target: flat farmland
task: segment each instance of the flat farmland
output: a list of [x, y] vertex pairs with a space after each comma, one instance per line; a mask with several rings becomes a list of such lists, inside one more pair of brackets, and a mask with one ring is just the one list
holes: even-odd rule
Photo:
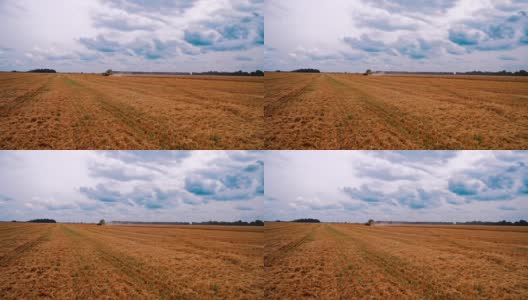
[[266, 286], [265, 295], [266, 299], [473, 299], [528, 299], [528, 228], [513, 227], [467, 226], [372, 226], [344, 224], [265, 223], [265, 258]]
[[263, 78], [211, 76], [120, 76], [104, 77], [100, 75], [61, 74], [0, 73], [0, 149], [259, 149], [263, 148]]
[[135, 226], [113, 225], [101, 226], [89, 225], [0, 223], [0, 294], [2, 299], [34, 299], [38, 298], [69, 299], [261, 299], [263, 295], [263, 227], [205, 226], [196, 227], [184, 226]]
[[267, 149], [528, 149], [528, 77], [461, 76], [366, 76], [347, 74], [308, 74], [271, 72], [265, 74], [265, 145]]

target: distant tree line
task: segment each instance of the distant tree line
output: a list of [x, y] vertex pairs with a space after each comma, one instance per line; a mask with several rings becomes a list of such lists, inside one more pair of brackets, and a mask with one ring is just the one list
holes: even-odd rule
[[498, 72], [484, 71], [459, 72], [419, 72], [397, 71], [384, 71], [381, 73], [388, 74], [409, 74], [414, 75], [412, 74], [421, 75], [454, 75], [452, 74], [459, 75], [478, 75], [501, 76], [528, 76], [528, 71], [524, 70], [517, 71], [515, 72], [511, 72], [503, 70]]
[[201, 75], [220, 76], [264, 76], [264, 72], [260, 70], [256, 70], [255, 72], [246, 72], [239, 70], [241, 71], [231, 72], [221, 72], [217, 71], [199, 72], [193, 72], [192, 75]]
[[[416, 72], [398, 71], [376, 71], [385, 74], [401, 74], [420, 75], [453, 75], [454, 73], [455, 72]], [[455, 73], [457, 74], [464, 74], [462, 73]]]
[[56, 221], [52, 219], [48, 219], [45, 218], [41, 219], [34, 219], [27, 222], [36, 223], [56, 223]]
[[58, 73], [55, 70], [51, 69], [36, 69], [32, 70], [28, 71], [28, 72], [33, 73]]
[[[511, 222], [503, 220], [498, 222], [482, 221], [457, 222], [434, 222], [420, 221], [416, 222], [408, 221], [372, 221], [372, 223], [381, 224], [398, 224], [421, 225], [477, 225], [491, 225], [495, 226], [499, 225], [518, 226], [528, 226], [528, 222], [524, 220], [517, 221], [515, 222]], [[369, 220], [368, 224], [371, 220]]]
[[452, 225], [456, 223], [454, 222], [437, 222], [429, 221], [431, 222], [423, 221], [419, 221], [415, 222], [411, 221], [376, 221], [373, 223], [380, 224], [401, 224], [420, 225]]
[[110, 76], [114, 74], [123, 74], [146, 75], [189, 75], [187, 76], [193, 75], [224, 76], [264, 76], [264, 72], [260, 70], [257, 70], [253, 72], [246, 72], [242, 71], [230, 72], [210, 71], [206, 72], [192, 72], [194, 73], [186, 72], [152, 72], [130, 71], [114, 71], [109, 69], [101, 75], [105, 76]]
[[113, 221], [110, 223], [115, 224], [136, 224], [155, 225], [191, 225], [191, 223], [189, 222], [151, 222], [133, 221]]
[[111, 224], [135, 224], [156, 225], [217, 225], [240, 226], [264, 226], [264, 222], [260, 220], [256, 220], [251, 222], [247, 222], [240, 220], [235, 222], [217, 221], [195, 222], [153, 222], [119, 221], [112, 221]]
[[297, 219], [292, 221], [292, 222], [305, 223], [320, 223], [320, 220], [316, 219], [308, 218], [300, 218], [302, 219]]
[[495, 222], [477, 221], [473, 221], [461, 223], [462, 222], [457, 222], [457, 226], [458, 224], [467, 225], [485, 225], [504, 226], [502, 225], [509, 226], [528, 226], [528, 222], [525, 220], [521, 220], [513, 222], [505, 221], [507, 220], [501, 220], [503, 221]]
[[306, 68], [302, 68], [304, 69], [299, 69], [291, 71], [291, 72], [304, 73], [320, 73], [320, 70], [316, 69]]
[[190, 224], [195, 225], [219, 225], [238, 226], [264, 226], [264, 222], [260, 220], [253, 221], [251, 222], [247, 222], [239, 220], [234, 222], [216, 221], [197, 222], [193, 222]]
[[132, 71], [114, 71], [111, 73], [116, 74], [124, 74], [143, 75], [185, 75], [189, 76], [192, 74], [189, 72], [150, 72]]
[[526, 70], [522, 70], [514, 72], [510, 72], [503, 70], [504, 71], [496, 72], [491, 72], [475, 71], [462, 73], [458, 73], [456, 74], [473, 75], [485, 75], [504, 76], [528, 76], [528, 72]]

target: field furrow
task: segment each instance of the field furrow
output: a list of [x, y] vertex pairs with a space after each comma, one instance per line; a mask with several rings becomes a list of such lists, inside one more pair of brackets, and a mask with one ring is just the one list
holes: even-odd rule
[[35, 224], [14, 224], [7, 223], [0, 225], [0, 247], [13, 243], [3, 239], [3, 233], [18, 229], [19, 244], [0, 259], [0, 292], [3, 299], [35, 298], [78, 299], [96, 298], [115, 299], [131, 298], [140, 299], [262, 299], [264, 274], [262, 255], [263, 248], [262, 228], [247, 229], [225, 226], [213, 227], [207, 226], [197, 229], [186, 226], [105, 226], [66, 224], [43, 225]]
[[[521, 228], [481, 226], [375, 226], [332, 224], [322, 224], [318, 226], [311, 224], [266, 223], [266, 238], [265, 257], [280, 257], [281, 259], [267, 259], [265, 266], [267, 275], [266, 294], [267, 299], [308, 299], [322, 298], [326, 299], [387, 298], [412, 299], [513, 299], [522, 298], [528, 293], [528, 280], [527, 231]], [[291, 249], [281, 245], [298, 244], [299, 237], [309, 233], [316, 228], [311, 239]]]
[[3, 74], [0, 80], [0, 149], [190, 149], [260, 149], [264, 147], [263, 134], [264, 121], [263, 116], [263, 82], [261, 78], [174, 76], [159, 77], [155, 76], [135, 76], [105, 77], [93, 75], [69, 74], [34, 74], [23, 76], [16, 74]]
[[508, 78], [479, 76], [365, 76], [324, 73], [320, 74], [266, 73], [265, 79], [266, 95], [265, 107], [266, 149], [522, 149], [528, 147], [528, 81], [521, 77]]

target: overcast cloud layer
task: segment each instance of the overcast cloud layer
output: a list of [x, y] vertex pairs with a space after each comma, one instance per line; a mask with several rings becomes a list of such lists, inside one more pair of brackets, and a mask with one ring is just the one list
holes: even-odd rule
[[103, 218], [107, 220], [158, 221], [205, 221], [212, 220], [233, 221], [241, 219], [247, 221], [262, 218], [264, 185], [263, 163], [260, 152], [242, 151], [111, 151], [0, 151], [0, 220], [27, 220], [35, 218], [53, 218], [59, 221], [92, 222]]
[[92, 72], [101, 72], [109, 68], [128, 71], [199, 71], [218, 70], [233, 71], [241, 69], [247, 71], [261, 69], [263, 64], [264, 32], [263, 0], [179, 0], [175, 1], [159, 0], [45, 0], [1, 0], [0, 6], [0, 70], [27, 70], [35, 68], [53, 68], [59, 71]]
[[266, 153], [265, 220], [289, 220], [310, 217], [326, 221], [364, 222], [370, 218], [377, 220], [408, 221], [466, 221], [479, 220], [490, 221], [527, 219], [528, 209], [528, 151], [491, 151], [321, 151], [270, 151]]
[[307, 0], [267, 0], [265, 10], [266, 21], [265, 25], [266, 35], [265, 70], [290, 70], [303, 67], [314, 67], [326, 71], [340, 71], [355, 72], [367, 69], [393, 71], [460, 71], [487, 70], [491, 71], [528, 69], [528, 1], [524, 0], [331, 0], [327, 1]]

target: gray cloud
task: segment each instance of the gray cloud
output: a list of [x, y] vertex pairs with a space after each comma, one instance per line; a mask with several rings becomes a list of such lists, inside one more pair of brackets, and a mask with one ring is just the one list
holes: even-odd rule
[[366, 185], [361, 185], [360, 188], [355, 188], [345, 187], [343, 190], [344, 194], [345, 193], [349, 196], [354, 199], [357, 199], [365, 202], [374, 203], [382, 202], [386, 200], [385, 194], [382, 192], [376, 191], [371, 189]]
[[139, 30], [144, 31], [153, 31], [160, 26], [152, 21], [143, 22], [139, 21], [135, 18], [131, 18], [123, 16], [118, 16], [102, 15], [94, 18], [94, 26], [99, 27], [113, 29], [120, 31], [135, 31]]
[[108, 3], [113, 6], [120, 9], [135, 13], [147, 11], [148, 12], [153, 12], [165, 14], [175, 11], [181, 13], [197, 4], [200, 1], [194, 0], [179, 0], [177, 1], [169, 0], [107, 0], [102, 0], [103, 2]]
[[351, 46], [352, 48], [362, 50], [368, 52], [384, 52], [388, 50], [388, 47], [381, 41], [377, 41], [370, 38], [365, 34], [363, 34], [359, 39], [357, 38], [346, 37], [344, 38], [344, 42]]
[[136, 172], [120, 167], [110, 167], [103, 164], [99, 164], [95, 163], [89, 167], [90, 174], [94, 177], [104, 178], [109, 179], [120, 181], [145, 180], [150, 180], [154, 178], [155, 174], [146, 172]]
[[225, 201], [237, 200], [240, 201], [246, 201], [253, 198], [264, 196], [264, 166], [263, 161], [259, 160], [251, 163], [243, 162], [236, 165], [225, 165], [221, 163], [216, 166], [196, 172], [185, 179], [185, 190], [189, 193], [198, 196], [202, 196], [204, 200]]
[[204, 180], [203, 178], [196, 176], [192, 176], [185, 179], [185, 188], [188, 192], [198, 196], [208, 196], [216, 194], [217, 186], [216, 181], [210, 180]]
[[479, 191], [481, 187], [478, 181], [471, 180], [460, 178], [450, 178], [448, 181], [448, 187], [451, 192], [460, 196], [471, 196], [476, 195]]
[[400, 13], [413, 12], [417, 12], [435, 14], [440, 14], [451, 8], [456, 4], [457, 0], [366, 0], [375, 6], [385, 9], [391, 12]]
[[135, 150], [129, 151], [115, 150], [113, 151], [101, 151], [102, 154], [108, 157], [119, 160], [125, 163], [139, 164], [158, 163], [180, 163], [182, 160], [190, 157], [192, 152], [183, 150], [175, 151], [153, 150]]
[[389, 32], [401, 30], [407, 30], [411, 31], [417, 29], [419, 25], [412, 23], [402, 23], [389, 16], [383, 18], [369, 17], [364, 18], [357, 21], [358, 26], [362, 26], [362, 27], [378, 29], [384, 31], [389, 31]]
[[257, 47], [263, 46], [264, 42], [264, 16], [259, 12], [263, 3], [259, 1], [244, 4], [235, 5], [230, 9], [222, 9], [216, 12], [216, 17], [210, 20], [206, 20], [192, 24], [184, 30], [184, 40], [189, 44], [200, 49], [205, 52], [214, 51], [222, 52], [227, 51], [239, 51]]
[[89, 198], [95, 200], [108, 203], [118, 202], [122, 202], [126, 199], [120, 192], [112, 190], [106, 187], [102, 184], [98, 184], [95, 188], [85, 187], [81, 187], [79, 190], [81, 194], [83, 194]]
[[79, 39], [80, 43], [87, 47], [86, 48], [100, 52], [107, 53], [112, 53], [121, 51], [124, 48], [117, 42], [108, 40], [101, 35], [100, 35], [95, 38], [81, 38]]

